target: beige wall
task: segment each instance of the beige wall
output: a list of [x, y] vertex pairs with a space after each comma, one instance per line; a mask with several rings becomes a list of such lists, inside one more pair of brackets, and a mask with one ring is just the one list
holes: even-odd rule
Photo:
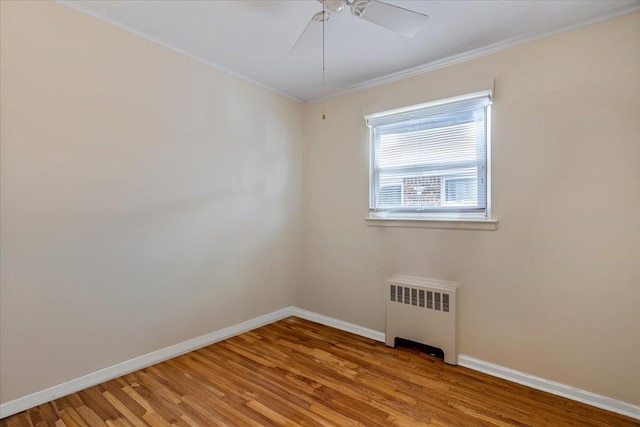
[[[52, 2], [0, 2], [1, 172], [0, 402], [5, 402], [93, 371], [292, 304], [378, 330], [384, 330], [384, 278], [397, 273], [460, 281], [460, 353], [640, 405], [640, 225], [640, 14], [623, 17], [383, 86], [329, 99], [326, 121], [321, 121], [318, 103], [307, 107]], [[484, 89], [496, 77], [493, 137], [493, 204], [500, 230], [492, 232], [367, 227], [367, 133], [361, 113], [418, 103]], [[301, 183], [304, 162], [305, 198]]]
[[[327, 121], [320, 120], [320, 104], [306, 106], [305, 139], [306, 266], [302, 302], [304, 308], [378, 330], [384, 330], [384, 278], [395, 273], [461, 282], [459, 340], [461, 353], [634, 404], [640, 403], [640, 14], [636, 13], [379, 87], [332, 98], [327, 103]], [[493, 207], [500, 226], [495, 232], [479, 231], [381, 228], [368, 227], [363, 220], [368, 210], [368, 159], [367, 132], [361, 112], [404, 106], [484, 89], [493, 76], [497, 80], [493, 113]]]
[[1, 223], [2, 227], [0, 381], [0, 402], [5, 402], [111, 365], [293, 304], [292, 294], [300, 276], [303, 109], [301, 104], [195, 61], [64, 6], [50, 2], [1, 2]]

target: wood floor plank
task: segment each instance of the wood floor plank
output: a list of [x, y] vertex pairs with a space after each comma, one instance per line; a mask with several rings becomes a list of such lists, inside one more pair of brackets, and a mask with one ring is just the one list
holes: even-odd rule
[[58, 412], [61, 419], [67, 426], [72, 427], [90, 427], [90, 425], [85, 422], [77, 411], [73, 408], [68, 408], [66, 409], [62, 409]]
[[84, 421], [89, 425], [93, 427], [106, 427], [105, 421], [100, 418], [92, 409], [87, 407], [83, 405], [75, 408]]
[[292, 317], [135, 372], [1, 420], [0, 427], [53, 427], [236, 426], [303, 426], [318, 427], [341, 426], [528, 426], [597, 426], [640, 427], [640, 423], [636, 420], [463, 368], [446, 365], [441, 361], [410, 347], [389, 348], [372, 340], [311, 322]]

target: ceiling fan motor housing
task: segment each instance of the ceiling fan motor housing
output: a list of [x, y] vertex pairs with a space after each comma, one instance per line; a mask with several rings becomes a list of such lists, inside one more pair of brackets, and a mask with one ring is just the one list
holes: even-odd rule
[[350, 7], [351, 13], [357, 17], [361, 17], [365, 13], [367, 6], [372, 2], [369, 0], [316, 0], [321, 3], [322, 3], [327, 14], [336, 13], [342, 11], [346, 6]]
[[321, 3], [324, 4], [325, 11], [329, 14], [338, 12], [344, 9], [348, 1], [349, 0], [317, 0]]

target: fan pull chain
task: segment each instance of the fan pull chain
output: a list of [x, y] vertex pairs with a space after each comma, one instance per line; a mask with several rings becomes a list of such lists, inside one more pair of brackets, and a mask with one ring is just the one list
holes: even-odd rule
[[322, 99], [322, 120], [326, 120], [325, 111], [325, 102], [326, 84], [325, 73], [326, 75], [325, 68], [325, 22], [327, 18], [326, 9], [326, 0], [323, 0], [322, 3], [323, 7], [322, 30], [322, 92], [323, 90]]

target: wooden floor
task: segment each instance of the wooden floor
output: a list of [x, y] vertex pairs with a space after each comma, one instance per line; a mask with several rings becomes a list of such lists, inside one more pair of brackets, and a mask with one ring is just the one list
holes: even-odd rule
[[415, 349], [403, 348], [390, 349], [377, 342], [310, 322], [292, 317], [102, 384], [2, 420], [0, 426], [218, 426], [284, 426], [288, 425], [393, 426], [431, 425], [436, 426], [528, 425], [533, 426], [640, 426], [638, 421], [459, 367], [452, 367]]

